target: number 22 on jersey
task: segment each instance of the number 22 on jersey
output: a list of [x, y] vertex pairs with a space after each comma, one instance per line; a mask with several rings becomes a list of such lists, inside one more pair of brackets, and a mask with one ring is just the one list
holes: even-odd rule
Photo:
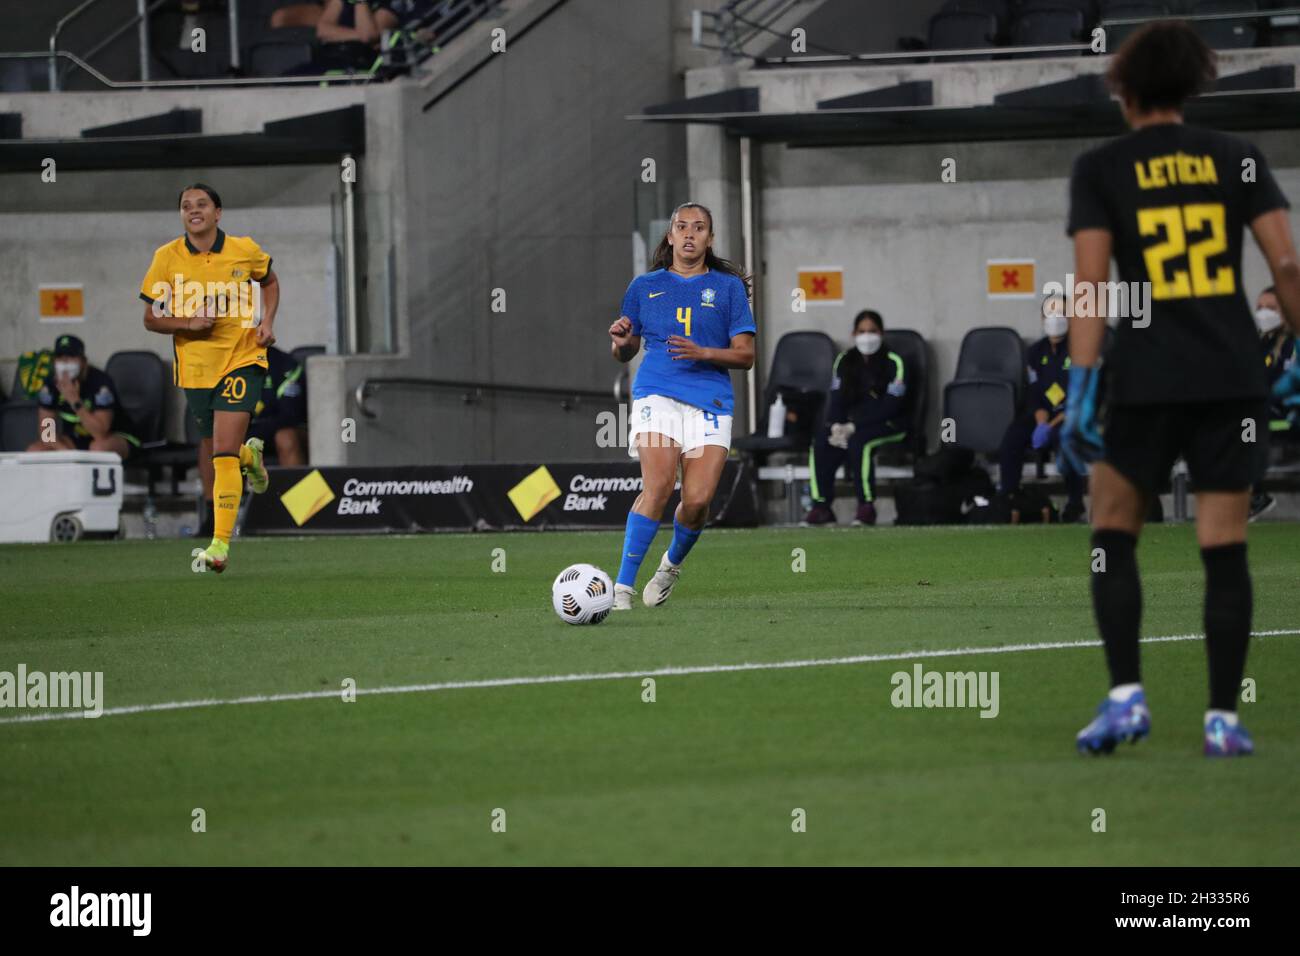
[[[1221, 266], [1211, 275], [1207, 262], [1209, 258], [1227, 251], [1224, 206], [1219, 203], [1201, 203], [1187, 205], [1144, 208], [1137, 211], [1139, 233], [1143, 236], [1164, 236], [1163, 240], [1145, 248], [1144, 255], [1154, 300], [1162, 300], [1223, 295], [1235, 293], [1235, 276], [1231, 266]], [[1166, 275], [1166, 264], [1169, 260], [1186, 255], [1188, 269], [1176, 269]], [[1208, 228], [1208, 236], [1188, 246], [1186, 234]]]

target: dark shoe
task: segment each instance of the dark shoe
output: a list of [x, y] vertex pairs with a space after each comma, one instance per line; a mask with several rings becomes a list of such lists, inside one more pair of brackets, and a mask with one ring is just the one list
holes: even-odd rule
[[1082, 502], [1067, 501], [1061, 516], [1062, 523], [1078, 523], [1086, 519], [1086, 510]]
[[1271, 509], [1276, 505], [1275, 497], [1263, 492], [1252, 494], [1249, 505], [1249, 513], [1248, 520], [1253, 521]]
[[829, 506], [825, 504], [814, 504], [805, 516], [801, 524], [804, 526], [812, 526], [836, 523], [835, 515]]
[[864, 502], [858, 506], [853, 523], [854, 526], [875, 526], [877, 517], [876, 511], [872, 502]]

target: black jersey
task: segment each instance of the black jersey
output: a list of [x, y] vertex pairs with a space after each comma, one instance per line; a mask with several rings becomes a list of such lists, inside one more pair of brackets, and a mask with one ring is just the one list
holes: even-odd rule
[[1068, 233], [1095, 228], [1109, 230], [1120, 282], [1150, 284], [1149, 326], [1134, 326], [1132, 317], [1121, 318], [1114, 347], [1107, 358], [1107, 399], [1117, 405], [1261, 398], [1267, 394], [1256, 329], [1242, 286], [1241, 266], [1243, 230], [1261, 214], [1288, 206], [1261, 154], [1251, 143], [1220, 133], [1175, 123], [1144, 127], [1089, 151], [1078, 158], [1071, 177]]
[[[134, 435], [135, 427], [122, 405], [114, 382], [106, 372], [88, 365], [79, 390], [81, 402], [92, 411], [96, 412], [108, 409], [113, 413], [109, 432]], [[75, 440], [91, 438], [90, 432], [81, 424], [79, 416], [58, 390], [52, 369], [38, 393], [38, 403], [40, 407], [53, 409], [62, 420], [62, 432]]]

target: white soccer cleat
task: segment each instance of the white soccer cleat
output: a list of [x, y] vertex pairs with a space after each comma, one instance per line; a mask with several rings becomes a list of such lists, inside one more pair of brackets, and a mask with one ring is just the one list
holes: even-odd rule
[[624, 610], [631, 610], [633, 605], [633, 598], [636, 593], [635, 589], [629, 586], [620, 584], [616, 584], [614, 588], [614, 601], [613, 610], [617, 611]]
[[676, 584], [680, 573], [680, 565], [671, 564], [665, 551], [656, 572], [646, 585], [643, 592], [643, 600], [647, 607], [655, 607], [661, 605], [667, 600]]

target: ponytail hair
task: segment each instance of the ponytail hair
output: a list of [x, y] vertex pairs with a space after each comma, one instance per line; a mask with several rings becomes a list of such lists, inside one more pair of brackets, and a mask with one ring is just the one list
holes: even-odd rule
[[[745, 274], [741, 268], [731, 261], [716, 255], [711, 246], [706, 249], [704, 262], [707, 268], [737, 277], [744, 285], [747, 295], [752, 295], [752, 277]], [[668, 233], [664, 234], [655, 250], [650, 263], [650, 270], [669, 269], [673, 262], [672, 247], [668, 240]], [[669, 222], [669, 232], [679, 211], [688, 208], [700, 209], [708, 219], [710, 236], [712, 236], [714, 219], [711, 211], [700, 203], [689, 201], [681, 204], [673, 210]]]

